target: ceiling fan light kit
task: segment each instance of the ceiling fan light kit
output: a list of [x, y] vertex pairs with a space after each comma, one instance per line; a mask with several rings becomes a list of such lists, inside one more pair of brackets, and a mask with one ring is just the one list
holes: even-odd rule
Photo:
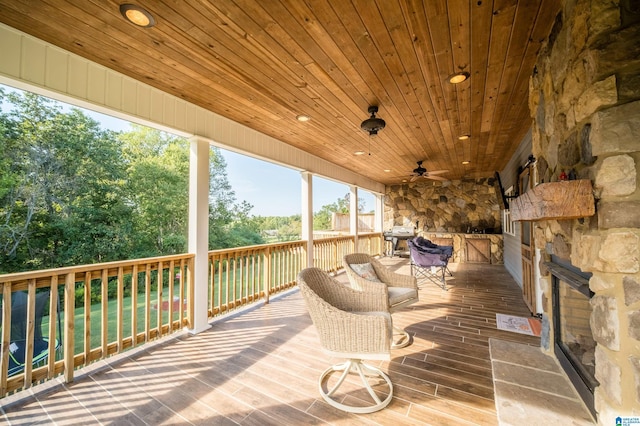
[[384, 129], [386, 124], [384, 120], [375, 116], [378, 111], [378, 106], [369, 106], [368, 111], [371, 115], [371, 117], [365, 120], [361, 124], [361, 129], [366, 132], [368, 132], [370, 136], [375, 136], [380, 130]]

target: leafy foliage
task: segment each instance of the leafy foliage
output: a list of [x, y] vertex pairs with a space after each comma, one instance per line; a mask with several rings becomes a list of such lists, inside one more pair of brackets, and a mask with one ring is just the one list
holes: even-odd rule
[[[101, 129], [98, 123], [76, 108], [64, 113], [60, 104], [30, 93], [6, 92], [0, 90], [0, 101], [3, 107], [0, 117], [0, 209], [0, 273], [93, 263], [186, 252], [189, 166], [189, 143], [185, 139], [140, 126], [133, 126], [131, 131], [118, 133]], [[252, 206], [246, 202], [237, 203], [226, 175], [226, 164], [217, 147], [210, 150], [210, 249], [263, 243], [258, 221], [249, 216]]]

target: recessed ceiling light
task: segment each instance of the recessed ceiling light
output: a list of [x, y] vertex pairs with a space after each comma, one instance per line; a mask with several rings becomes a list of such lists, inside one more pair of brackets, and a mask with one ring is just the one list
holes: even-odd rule
[[354, 155], [363, 155], [366, 153], [363, 151], [358, 151], [354, 152]]
[[467, 72], [460, 72], [450, 76], [448, 79], [450, 83], [454, 84], [458, 84], [463, 82], [467, 80], [470, 76], [471, 75]]
[[310, 116], [306, 115], [298, 115], [297, 114], [296, 119], [301, 122], [306, 122], [311, 120]]
[[389, 169], [383, 169], [385, 170], [383, 171], [388, 173], [392, 171]]
[[464, 165], [466, 165], [470, 164], [470, 161], [466, 160], [461, 163]]
[[141, 27], [148, 28], [155, 26], [155, 21], [152, 15], [147, 11], [139, 6], [131, 4], [122, 4], [119, 8], [122, 15], [126, 19], [133, 24]]
[[468, 140], [470, 137], [470, 135], [466, 134], [465, 134], [458, 136], [458, 139], [461, 140]]

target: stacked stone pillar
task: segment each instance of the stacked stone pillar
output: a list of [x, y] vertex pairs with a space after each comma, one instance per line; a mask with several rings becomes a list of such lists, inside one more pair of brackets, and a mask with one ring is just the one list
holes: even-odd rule
[[[530, 108], [533, 121], [533, 153], [538, 160], [536, 165], [539, 179], [546, 182], [557, 181], [562, 172], [593, 182], [597, 213], [589, 218], [566, 220], [551, 220], [535, 222], [536, 246], [542, 254], [541, 262], [548, 261], [552, 254], [569, 259], [574, 266], [593, 274], [589, 284], [594, 293], [590, 323], [596, 343], [596, 377], [600, 384], [594, 395], [599, 424], [614, 425], [617, 417], [640, 416], [640, 190], [638, 182], [638, 169], [640, 165], [640, 3], [632, 0], [565, 0], [562, 13], [557, 19], [547, 43], [540, 55], [530, 83]], [[551, 320], [551, 278], [542, 266], [541, 282], [545, 315]]]

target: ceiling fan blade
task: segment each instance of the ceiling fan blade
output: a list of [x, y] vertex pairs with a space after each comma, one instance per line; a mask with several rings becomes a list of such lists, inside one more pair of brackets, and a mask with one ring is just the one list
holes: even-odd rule
[[414, 182], [417, 178], [418, 179], [419, 176], [416, 175], [416, 176], [411, 177], [410, 182]]
[[427, 179], [429, 179], [441, 181], [447, 181], [449, 180], [443, 177], [439, 176], [424, 175], [426, 176], [423, 176]]
[[436, 175], [446, 173], [450, 171], [448, 170], [438, 170], [434, 171], [428, 171], [427, 174], [430, 175]]

